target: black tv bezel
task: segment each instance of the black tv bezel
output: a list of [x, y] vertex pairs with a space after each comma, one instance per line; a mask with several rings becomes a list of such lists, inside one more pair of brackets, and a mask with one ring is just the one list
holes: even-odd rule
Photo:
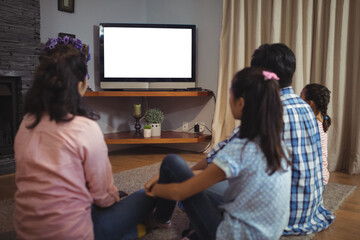
[[[100, 54], [99, 52], [100, 60], [100, 83], [103, 82], [144, 82], [142, 83], [150, 82], [148, 83], [155, 82], [174, 82], [178, 83], [185, 82], [190, 82], [195, 84], [196, 70], [196, 25], [184, 24], [164, 24], [142, 23], [99, 23], [99, 42], [100, 46], [99, 48]], [[105, 78], [104, 73], [104, 37], [103, 28], [106, 27], [122, 27], [155, 28], [173, 28], [192, 29], [192, 64], [191, 69], [192, 74], [191, 78], [109, 78]]]

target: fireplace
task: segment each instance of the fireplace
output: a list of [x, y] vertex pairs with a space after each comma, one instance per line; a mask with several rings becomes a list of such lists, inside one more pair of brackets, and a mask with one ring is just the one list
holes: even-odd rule
[[13, 154], [13, 150], [14, 138], [20, 122], [21, 114], [20, 115], [21, 96], [19, 86], [21, 81], [21, 77], [0, 77], [0, 114], [0, 156], [8, 155]]
[[22, 105], [21, 84], [21, 77], [10, 77], [6, 76], [4, 77], [0, 77], [0, 143], [0, 166], [4, 166], [11, 169], [2, 169], [11, 172], [14, 167], [13, 149], [14, 143], [14, 139], [22, 117]]

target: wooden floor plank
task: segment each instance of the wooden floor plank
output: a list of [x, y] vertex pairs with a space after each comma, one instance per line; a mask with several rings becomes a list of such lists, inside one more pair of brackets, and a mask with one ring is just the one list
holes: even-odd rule
[[335, 214], [336, 218], [333, 224], [326, 230], [317, 234], [313, 240], [349, 240], [360, 239], [360, 179], [360, 175], [350, 175], [346, 173], [342, 172], [331, 172], [329, 181], [348, 185], [354, 185], [358, 188], [347, 198], [336, 212]]

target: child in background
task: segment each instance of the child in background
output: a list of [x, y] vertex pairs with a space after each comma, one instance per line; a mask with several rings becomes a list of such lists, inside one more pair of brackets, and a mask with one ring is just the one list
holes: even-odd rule
[[327, 143], [328, 139], [327, 132], [328, 129], [331, 124], [331, 118], [328, 116], [327, 111], [328, 105], [330, 101], [330, 92], [325, 86], [318, 84], [309, 84], [305, 86], [301, 93], [300, 97], [309, 104], [315, 115], [319, 128], [320, 135], [321, 139], [322, 159], [323, 167], [323, 181], [325, 186], [328, 182], [329, 178], [328, 163], [327, 158], [328, 154]]
[[82, 97], [86, 91], [88, 86], [87, 62], [90, 57], [87, 46], [78, 39], [74, 39], [67, 37], [61, 38], [49, 39], [40, 55], [40, 63], [35, 73], [35, 78], [25, 97], [24, 108], [25, 115], [16, 135], [14, 147], [16, 164], [16, 173], [15, 178], [17, 189], [15, 196], [14, 225], [17, 239], [110, 239], [133, 239], [145, 234], [145, 226], [138, 224], [152, 212], [155, 204], [153, 198], [147, 196], [143, 190], [134, 193], [121, 201], [118, 190], [114, 184], [112, 169], [108, 156], [108, 151], [103, 134], [95, 120], [99, 119], [98, 115], [86, 106]]
[[[273, 73], [265, 71], [261, 68], [244, 68], [234, 76], [230, 90], [230, 108], [235, 119], [241, 120], [242, 124], [233, 138], [221, 149], [215, 153], [213, 162], [204, 170], [192, 171], [180, 156], [172, 154], [165, 157], [160, 168], [160, 174], [147, 182], [144, 187], [148, 196], [157, 197], [156, 209], [152, 216], [155, 221], [165, 223], [170, 218], [177, 201], [181, 201], [195, 231], [186, 239], [279, 239], [288, 222], [291, 182], [291, 171], [289, 164], [287, 150], [281, 139], [280, 134], [283, 124], [281, 102], [279, 92], [278, 77]], [[226, 178], [230, 181], [224, 195], [224, 204], [218, 207], [214, 200], [203, 191], [214, 184]]]

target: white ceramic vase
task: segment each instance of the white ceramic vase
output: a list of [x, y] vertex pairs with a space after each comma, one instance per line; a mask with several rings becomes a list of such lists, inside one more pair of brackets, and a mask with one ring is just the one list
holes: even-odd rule
[[152, 129], [144, 129], [143, 132], [144, 138], [150, 138], [152, 135]]
[[161, 136], [161, 124], [159, 123], [150, 123], [151, 127], [151, 136]]

